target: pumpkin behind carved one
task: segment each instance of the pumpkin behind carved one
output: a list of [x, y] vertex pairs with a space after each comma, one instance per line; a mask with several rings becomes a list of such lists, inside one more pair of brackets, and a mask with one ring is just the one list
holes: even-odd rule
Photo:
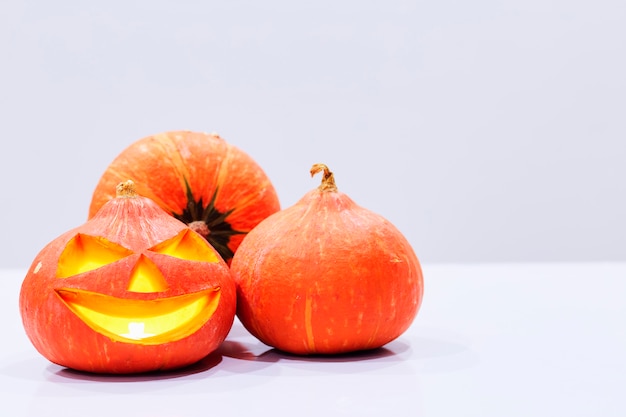
[[233, 323], [236, 305], [235, 285], [228, 267], [212, 246], [183, 223], [170, 216], [150, 200], [135, 193], [132, 180], [118, 185], [117, 196], [105, 204], [91, 220], [53, 240], [36, 256], [23, 282], [20, 295], [20, 311], [26, 333], [37, 350], [51, 362], [78, 370], [101, 373], [132, 373], [179, 368], [196, 362], [215, 350], [225, 338]]
[[244, 236], [263, 219], [280, 209], [278, 197], [272, 184], [263, 170], [251, 157], [216, 134], [187, 131], [171, 131], [143, 138], [131, 144], [118, 155], [105, 170], [94, 191], [89, 211], [89, 217], [93, 216], [105, 202], [114, 196], [113, 190], [117, 183], [130, 179], [137, 183], [137, 193], [151, 199], [171, 215], [184, 222], [204, 237], [215, 247], [226, 262], [230, 263], [233, 255]]
[[238, 287], [238, 316], [245, 327], [265, 344], [296, 354], [335, 354], [377, 348], [395, 339], [407, 329], [416, 315], [422, 301], [423, 279], [419, 262], [409, 243], [399, 230], [383, 217], [355, 204], [347, 195], [337, 190], [332, 173], [322, 163], [312, 166], [311, 175], [324, 170], [324, 177], [321, 186], [309, 192], [294, 205], [268, 217], [247, 235], [233, 258], [231, 270]]

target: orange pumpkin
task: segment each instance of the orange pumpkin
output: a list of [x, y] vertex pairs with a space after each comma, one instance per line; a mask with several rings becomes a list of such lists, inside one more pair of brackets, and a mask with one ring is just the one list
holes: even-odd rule
[[215, 350], [225, 338], [235, 320], [236, 290], [229, 268], [210, 244], [184, 224], [170, 216], [150, 200], [135, 194], [133, 182], [119, 184], [117, 197], [110, 200], [86, 223], [61, 235], [44, 247], [34, 260], [22, 284], [19, 301], [24, 328], [33, 345], [44, 357], [59, 365], [83, 371], [103, 373], [131, 373], [178, 368], [196, 362]]
[[143, 138], [133, 143], [120, 153], [105, 170], [94, 191], [88, 215], [92, 218], [104, 203], [114, 197], [113, 191], [118, 183], [130, 179], [137, 183], [137, 193], [154, 201], [163, 209], [202, 235], [215, 247], [226, 262], [230, 263], [233, 255], [244, 236], [264, 218], [280, 209], [279, 201], [274, 187], [261, 167], [248, 155], [238, 148], [228, 143], [218, 135], [186, 131], [172, 131]]
[[247, 235], [234, 257], [231, 266], [238, 290], [237, 315], [246, 328], [265, 344], [293, 354], [335, 354], [377, 348], [395, 339], [407, 329], [418, 312], [423, 294], [423, 279], [419, 261], [409, 243], [397, 228], [381, 216], [359, 206], [345, 194], [337, 190], [333, 175], [324, 164], [315, 164], [310, 173], [324, 172], [322, 186], [308, 193], [294, 205], [268, 217]]

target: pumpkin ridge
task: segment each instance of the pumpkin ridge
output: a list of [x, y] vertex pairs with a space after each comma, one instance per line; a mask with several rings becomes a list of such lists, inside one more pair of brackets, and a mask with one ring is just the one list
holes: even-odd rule
[[[156, 134], [149, 138], [156, 143], [156, 146], [150, 148], [148, 153], [157, 155], [160, 158], [164, 158], [168, 161], [168, 165], [173, 172], [172, 178], [186, 178], [188, 175], [188, 171], [182, 155], [174, 139], [167, 133]], [[138, 166], [136, 171], [131, 169], [134, 177], [137, 177], [137, 182], [141, 184], [140, 194], [153, 200], [160, 206], [170, 212], [174, 208], [169, 204], [167, 200], [160, 197], [159, 188], [161, 184], [151, 181], [151, 176], [149, 171], [144, 171]], [[153, 189], [153, 185], [158, 188]]]
[[177, 136], [180, 132], [170, 132], [168, 133], [163, 133], [154, 135], [154, 138], [161, 143], [164, 148], [170, 147], [174, 149], [174, 152], [163, 152], [159, 154], [168, 158], [171, 162], [171, 166], [175, 173], [174, 177], [182, 179], [179, 186], [183, 186], [183, 181], [186, 185], [190, 173], [186, 163], [186, 159], [181, 151], [179, 144], [179, 139]]

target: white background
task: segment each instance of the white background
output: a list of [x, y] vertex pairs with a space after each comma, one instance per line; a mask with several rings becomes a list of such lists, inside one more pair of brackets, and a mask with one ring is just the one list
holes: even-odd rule
[[323, 357], [301, 357], [284, 354], [257, 341], [237, 320], [226, 340], [218, 350], [190, 368], [166, 373], [122, 376], [79, 373], [50, 363], [33, 349], [19, 324], [16, 294], [22, 269], [0, 269], [0, 313], [4, 319], [3, 342], [0, 346], [0, 415], [15, 417], [105, 417], [118, 416], [149, 417], [266, 416], [289, 417], [351, 416], [404, 417], [561, 417], [624, 417], [626, 413], [626, 305], [623, 299], [626, 292], [626, 263], [563, 263], [445, 264], [425, 266], [424, 275], [428, 277], [424, 302], [413, 325], [397, 339], [375, 351]]
[[307, 174], [312, 163], [325, 162], [335, 173], [339, 187], [358, 203], [389, 218], [409, 238], [422, 262], [591, 261], [626, 260], [626, 141], [626, 3], [621, 0], [403, 1], [156, 1], [1, 1], [0, 8], [0, 86], [2, 213], [0, 217], [0, 267], [27, 267], [43, 245], [71, 227], [84, 223], [93, 188], [108, 163], [124, 148], [141, 137], [168, 130], [185, 129], [216, 132], [254, 157], [271, 178], [285, 208], [319, 183]]

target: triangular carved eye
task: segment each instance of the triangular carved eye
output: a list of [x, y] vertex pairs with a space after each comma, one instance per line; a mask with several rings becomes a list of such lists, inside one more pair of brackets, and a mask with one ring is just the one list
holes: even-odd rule
[[210, 245], [201, 236], [189, 229], [185, 229], [174, 237], [154, 246], [151, 251], [185, 260], [193, 261], [216, 262], [220, 259], [215, 251], [211, 249]]
[[79, 233], [69, 241], [59, 258], [57, 269], [57, 278], [66, 278], [102, 267], [131, 255], [133, 252], [102, 237], [97, 237], [81, 234]]

